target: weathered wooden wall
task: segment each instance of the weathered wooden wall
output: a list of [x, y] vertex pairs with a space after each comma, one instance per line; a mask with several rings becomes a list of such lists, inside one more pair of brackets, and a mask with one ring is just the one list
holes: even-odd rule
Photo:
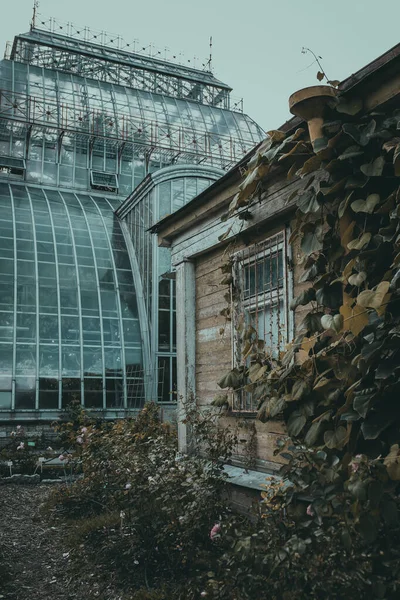
[[[196, 290], [196, 397], [200, 406], [208, 406], [215, 396], [223, 392], [216, 383], [232, 366], [232, 323], [219, 313], [228, 306], [225, 296], [229, 291], [229, 286], [220, 284], [223, 276], [221, 268], [228, 260], [228, 249], [219, 247], [198, 257], [195, 262]], [[221, 422], [228, 427], [238, 430], [238, 442], [237, 455], [245, 461], [253, 460], [253, 466], [262, 467], [268, 470], [278, 469], [283, 460], [274, 455], [277, 439], [285, 435], [283, 423], [275, 420], [264, 423], [252, 419], [235, 416], [224, 416]], [[297, 296], [308, 284], [298, 284], [297, 282], [302, 272], [302, 266], [298, 264], [300, 255], [295, 244], [292, 249], [293, 271], [293, 294]], [[250, 242], [255, 242], [266, 238], [288, 225], [287, 218], [276, 223], [271, 227], [265, 227], [263, 233], [258, 233]], [[239, 242], [234, 250], [240, 250], [245, 244]], [[297, 325], [302, 318], [301, 313], [296, 320]]]

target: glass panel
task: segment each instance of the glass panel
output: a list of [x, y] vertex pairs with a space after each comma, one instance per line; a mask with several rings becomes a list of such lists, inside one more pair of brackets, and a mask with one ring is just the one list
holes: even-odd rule
[[39, 322], [39, 334], [40, 342], [55, 344], [58, 344], [59, 333], [58, 330], [58, 316], [41, 315]]
[[62, 373], [63, 377], [78, 377], [80, 374], [80, 348], [77, 346], [64, 346], [62, 349]]
[[162, 402], [171, 402], [170, 389], [171, 385], [170, 378], [170, 357], [158, 357], [158, 400]]
[[80, 379], [76, 378], [65, 378], [62, 382], [62, 407], [65, 408], [71, 403], [80, 402], [81, 398], [81, 384]]
[[17, 377], [16, 380], [15, 405], [16, 409], [35, 409], [35, 397], [36, 393], [35, 378], [36, 377], [33, 376], [29, 377]]
[[39, 409], [58, 409], [58, 399], [59, 393], [58, 388], [59, 384], [57, 379], [40, 378], [39, 383]]
[[23, 342], [36, 342], [36, 315], [33, 313], [17, 313], [17, 340]]
[[106, 401], [107, 407], [112, 408], [123, 408], [124, 404], [123, 391], [123, 383], [122, 379], [111, 378], [113, 379], [106, 379]]
[[166, 351], [170, 351], [171, 341], [170, 311], [166, 310], [161, 310], [158, 312], [159, 324], [158, 322], [159, 338], [159, 350]]
[[58, 346], [47, 346], [41, 345], [39, 349], [39, 375], [42, 377], [53, 377], [58, 378], [59, 368], [59, 350]]
[[14, 322], [14, 318], [13, 313], [0, 312], [0, 341], [13, 341]]
[[36, 346], [32, 344], [28, 344], [24, 345], [17, 345], [16, 354], [16, 373], [23, 375], [30, 374], [35, 375], [36, 371]]
[[13, 352], [13, 348], [11, 344], [0, 344], [0, 372], [1, 376], [5, 376], [7, 374], [12, 374]]
[[89, 408], [103, 408], [103, 384], [102, 379], [84, 379], [84, 390], [85, 406]]
[[12, 400], [12, 395], [11, 391], [0, 391], [0, 409], [9, 409], [11, 408]]
[[83, 354], [84, 362], [84, 375], [89, 376], [102, 375], [103, 370], [102, 357], [101, 349], [94, 347], [84, 347]]

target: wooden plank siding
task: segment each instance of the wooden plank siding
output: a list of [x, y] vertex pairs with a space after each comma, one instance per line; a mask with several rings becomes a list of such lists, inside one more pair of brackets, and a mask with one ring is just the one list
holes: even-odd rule
[[[220, 284], [224, 276], [220, 268], [230, 259], [226, 247], [221, 244], [209, 252], [204, 252], [195, 259], [196, 307], [196, 396], [199, 406], [208, 406], [218, 394], [225, 393], [216, 384], [222, 375], [232, 368], [232, 325], [220, 312], [228, 306], [224, 295], [230, 292], [229, 286]], [[232, 415], [222, 417], [222, 423], [233, 430], [237, 430], [239, 442], [235, 455], [245, 463], [249, 460], [248, 453], [251, 440], [255, 454], [252, 458], [257, 466], [272, 471], [278, 469], [284, 461], [279, 456], [273, 456], [277, 440], [286, 434], [282, 421], [274, 420], [262, 423], [251, 418], [244, 418]], [[297, 295], [310, 285], [297, 283], [303, 271], [302, 267], [299, 263], [300, 255], [297, 243], [292, 246], [293, 274], [293, 295]], [[262, 227], [263, 231], [254, 231], [251, 239], [245, 240], [251, 244], [273, 235], [289, 224], [287, 218], [276, 221], [268, 227]], [[235, 252], [242, 249], [247, 245], [243, 239], [235, 244]], [[306, 312], [306, 307], [295, 319], [296, 327], [303, 317], [301, 313]], [[255, 426], [255, 439], [251, 432]]]

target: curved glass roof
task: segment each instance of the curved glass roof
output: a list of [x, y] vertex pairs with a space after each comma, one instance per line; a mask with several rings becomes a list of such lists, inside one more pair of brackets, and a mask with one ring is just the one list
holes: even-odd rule
[[[190, 132], [193, 138], [193, 150], [196, 143], [196, 139], [209, 133], [211, 140], [214, 135], [224, 140], [234, 139], [240, 145], [241, 154], [235, 158], [238, 159], [264, 137], [263, 130], [247, 115], [191, 101], [82, 77], [59, 71], [47, 69], [13, 61], [3, 60], [0, 64], [0, 77], [3, 90], [12, 90], [16, 95], [16, 103], [20, 102], [25, 107], [27, 96], [31, 99], [30, 113], [36, 122], [41, 122], [48, 127], [55, 125], [64, 129], [77, 128], [87, 131], [94, 128], [97, 134], [101, 128], [102, 133], [119, 138], [137, 136], [151, 129], [155, 132], [164, 128], [170, 128], [172, 138], [175, 131]], [[18, 110], [14, 114], [18, 118]]]
[[86, 407], [119, 409], [139, 407], [144, 400], [141, 338], [131, 265], [119, 221], [113, 214], [115, 200], [99, 196], [46, 189], [25, 185], [0, 183], [0, 367], [0, 409], [55, 410], [67, 405], [72, 399], [84, 399]]

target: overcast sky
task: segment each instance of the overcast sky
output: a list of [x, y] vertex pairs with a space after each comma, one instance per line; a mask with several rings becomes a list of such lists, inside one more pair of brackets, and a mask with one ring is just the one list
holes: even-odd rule
[[[209, 52], [209, 36], [213, 37], [213, 70], [215, 75], [234, 89], [233, 96], [244, 99], [244, 110], [266, 130], [277, 128], [290, 117], [287, 106], [289, 95], [300, 88], [317, 84], [317, 65], [309, 66], [313, 59], [311, 55], [300, 53], [304, 45], [323, 57], [322, 64], [330, 79], [343, 79], [400, 42], [400, 0], [253, 0], [246, 2], [234, 0], [144, 0], [140, 2], [131, 0], [40, 0], [40, 12], [45, 16], [119, 34], [128, 40], [139, 39], [144, 47], [151, 43], [161, 49], [167, 47], [175, 54], [183, 53], [186, 62], [196, 56], [198, 66], [207, 61]], [[3, 7], [0, 25], [0, 45], [3, 49], [7, 40], [12, 41], [14, 34], [29, 30], [33, 0], [7, 0], [7, 10]]]

